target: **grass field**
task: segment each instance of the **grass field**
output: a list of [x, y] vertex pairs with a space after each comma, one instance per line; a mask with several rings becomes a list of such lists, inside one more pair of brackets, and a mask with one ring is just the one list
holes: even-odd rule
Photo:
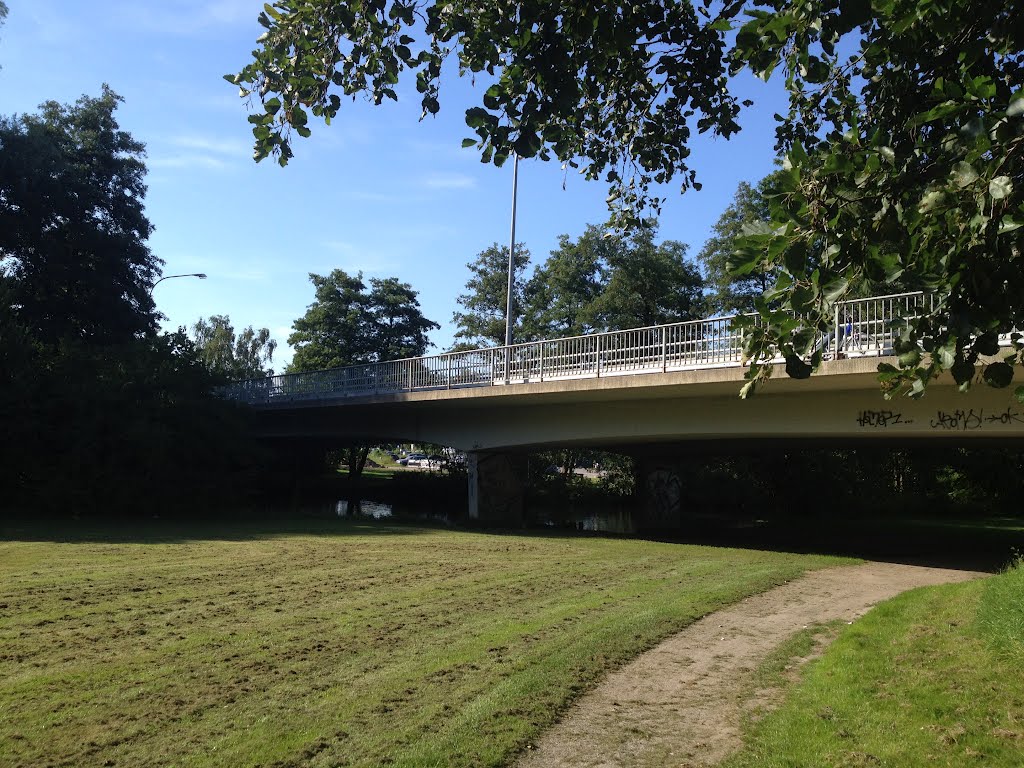
[[[751, 728], [745, 750], [726, 763], [727, 768], [809, 766], [976, 766], [1018, 768], [1024, 764], [1024, 562], [1000, 576], [963, 584], [913, 590], [883, 604], [844, 631], [818, 662], [813, 661], [782, 707]], [[807, 650], [807, 633], [800, 635], [791, 650], [794, 658]]]
[[239, 766], [245, 765], [480, 766], [504, 764], [604, 672], [717, 607], [837, 560], [827, 558], [599, 538], [481, 534], [384, 525], [309, 522], [272, 530], [253, 522], [230, 527], [64, 528], [62, 542], [38, 530], [0, 531], [0, 765]]

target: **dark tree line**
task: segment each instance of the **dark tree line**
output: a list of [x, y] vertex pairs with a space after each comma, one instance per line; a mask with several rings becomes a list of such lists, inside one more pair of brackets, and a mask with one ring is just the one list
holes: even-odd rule
[[242, 414], [211, 394], [223, 378], [211, 372], [184, 331], [159, 334], [151, 290], [162, 263], [145, 244], [153, 228], [144, 211], [144, 146], [120, 128], [114, 114], [121, 99], [106, 86], [99, 97], [83, 97], [71, 106], [47, 101], [36, 114], [0, 117], [0, 420], [4, 425], [0, 471], [4, 488], [2, 509], [79, 514], [127, 512], [145, 515], [226, 498], [245, 486], [246, 463], [254, 458], [243, 437]]

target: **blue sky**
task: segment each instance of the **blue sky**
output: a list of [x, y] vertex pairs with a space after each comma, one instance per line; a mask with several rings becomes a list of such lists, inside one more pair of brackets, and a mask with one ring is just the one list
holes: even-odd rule
[[[313, 137], [296, 141], [296, 156], [287, 168], [252, 161], [247, 107], [221, 75], [241, 69], [262, 30], [256, 22], [263, 0], [8, 0], [10, 15], [0, 34], [0, 113], [32, 112], [43, 100], [73, 101], [83, 94], [97, 95], [105, 81], [126, 100], [117, 114], [121, 126], [147, 145], [148, 184], [147, 213], [156, 228], [149, 246], [165, 262], [164, 273], [206, 272], [208, 280], [167, 280], [156, 289], [157, 306], [168, 318], [166, 326], [190, 325], [202, 315], [229, 314], [236, 327], [268, 327], [280, 345], [274, 364], [278, 370], [292, 357], [285, 341], [293, 320], [302, 315], [313, 296], [307, 273], [340, 268], [370, 276], [397, 276], [417, 289], [425, 315], [443, 325], [432, 337], [439, 351], [452, 342], [451, 316], [468, 276], [465, 264], [493, 242], [508, 243], [512, 163], [500, 169], [481, 164], [472, 149], [460, 149], [461, 140], [472, 134], [463, 122], [463, 111], [483, 90], [453, 77], [443, 82], [439, 116], [419, 122], [420, 108], [411, 83], [402, 84], [399, 103], [375, 107], [363, 101], [346, 102], [330, 127], [312, 123]], [[742, 132], [729, 141], [700, 137], [694, 142], [692, 159], [704, 190], [680, 195], [674, 186], [661, 218], [660, 237], [688, 242], [694, 257], [741, 180], [755, 182], [772, 169], [774, 134], [773, 113], [783, 109], [781, 86], [744, 78], [736, 82], [738, 92], [756, 102], [741, 118]], [[587, 224], [606, 221], [605, 186], [562, 172], [557, 163], [531, 161], [520, 164], [517, 236], [541, 262], [563, 233], [578, 236]]]

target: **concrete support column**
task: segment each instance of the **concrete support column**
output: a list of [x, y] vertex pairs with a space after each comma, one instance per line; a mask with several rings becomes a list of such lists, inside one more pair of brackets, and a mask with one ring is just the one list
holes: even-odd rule
[[682, 528], [684, 523], [683, 504], [683, 476], [678, 461], [649, 459], [640, 459], [637, 486], [641, 502], [641, 515], [637, 523], [638, 530], [665, 530]]
[[526, 456], [504, 453], [469, 452], [467, 458], [469, 503], [468, 507], [470, 520], [485, 524], [518, 526], [523, 523], [526, 477]]

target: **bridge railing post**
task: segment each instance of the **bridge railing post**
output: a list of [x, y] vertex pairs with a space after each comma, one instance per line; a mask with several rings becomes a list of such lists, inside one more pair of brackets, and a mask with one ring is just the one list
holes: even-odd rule
[[598, 334], [596, 338], [595, 348], [596, 352], [595, 371], [597, 377], [600, 378], [602, 344], [603, 334]]
[[667, 326], [661, 326], [661, 365], [663, 374], [667, 369]]
[[539, 356], [539, 368], [538, 377], [539, 381], [543, 382], [544, 368], [544, 341], [538, 342]]
[[447, 354], [446, 358], [446, 388], [451, 390], [452, 382], [452, 356]]
[[840, 342], [841, 338], [840, 333], [840, 303], [836, 303], [834, 311], [834, 327], [833, 331], [834, 335], [833, 360], [839, 360]]

